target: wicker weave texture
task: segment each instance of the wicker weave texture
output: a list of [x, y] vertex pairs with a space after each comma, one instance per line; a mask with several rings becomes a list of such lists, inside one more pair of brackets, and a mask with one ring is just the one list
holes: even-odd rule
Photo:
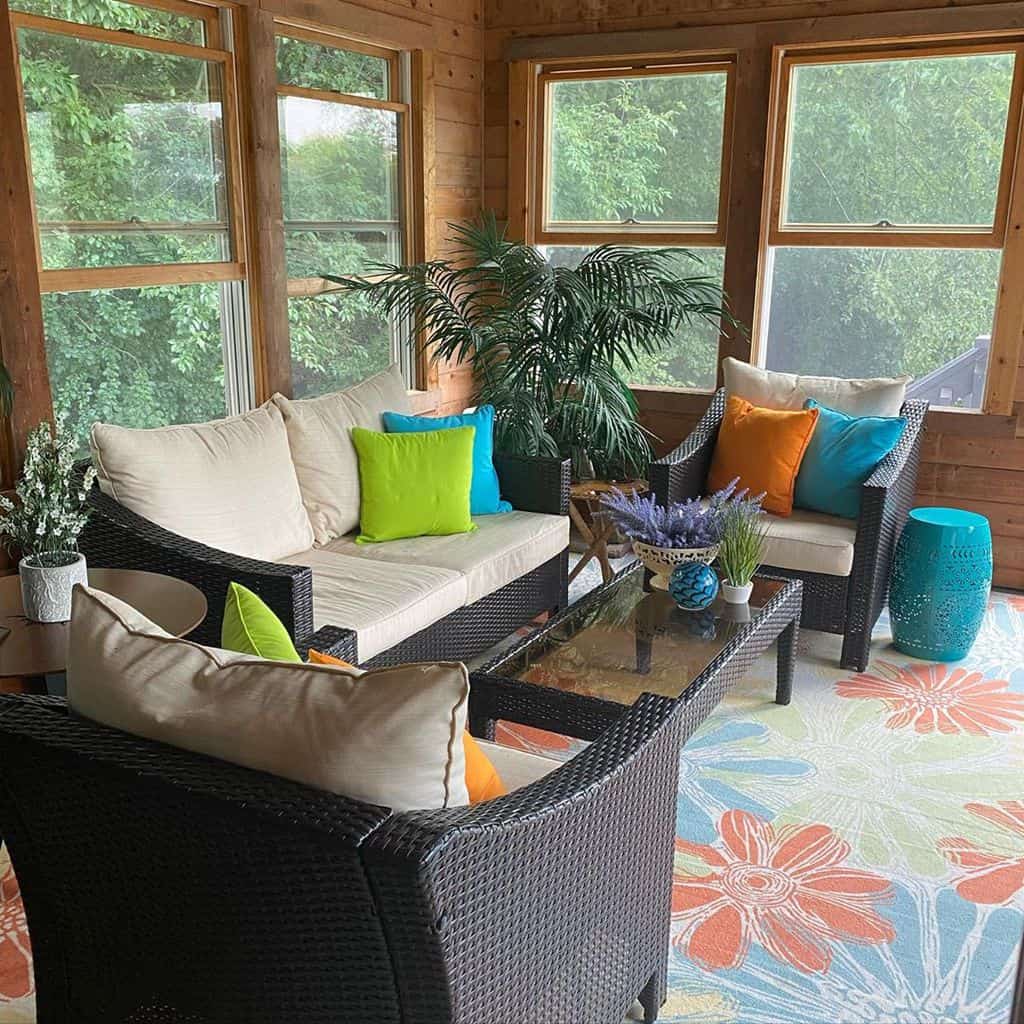
[[[844, 635], [841, 666], [862, 672], [868, 665], [871, 633], [886, 602], [894, 549], [913, 504], [928, 403], [908, 400], [901, 411], [908, 423], [899, 442], [863, 485], [852, 568], [849, 577], [791, 571], [770, 565], [763, 568], [766, 573], [801, 580], [804, 584], [804, 602], [801, 622], [804, 627]], [[659, 501], [678, 501], [703, 494], [718, 432], [725, 411], [725, 391], [719, 390], [692, 434], [676, 450], [649, 466], [649, 482]]]
[[592, 746], [539, 782], [502, 799], [461, 809], [397, 814], [111, 730], [68, 715], [62, 699], [0, 697], [0, 821], [22, 888], [34, 950], [40, 1024], [277, 1023], [371, 1020], [378, 1024], [520, 1024], [538, 1019], [553, 1024], [617, 1024], [642, 990], [651, 1006], [664, 989], [675, 800], [685, 705], [648, 695], [618, 715]]

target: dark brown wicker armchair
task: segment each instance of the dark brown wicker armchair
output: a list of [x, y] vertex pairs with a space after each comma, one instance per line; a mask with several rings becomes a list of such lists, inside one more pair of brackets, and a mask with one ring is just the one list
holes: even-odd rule
[[[94, 486], [88, 499], [93, 513], [79, 543], [91, 566], [136, 569], [166, 574], [191, 582], [206, 594], [209, 610], [206, 621], [189, 637], [203, 644], [219, 645], [224, 604], [229, 582], [236, 581], [260, 595], [279, 617], [299, 645], [306, 644], [314, 629], [312, 570], [306, 567], [257, 561], [221, 551], [179, 536], [130, 511]], [[531, 572], [466, 607], [461, 608], [369, 661], [373, 666], [420, 660], [465, 660], [500, 641], [544, 611], [560, 608], [567, 603], [567, 549]], [[568, 515], [570, 464], [568, 460], [495, 455], [502, 494], [517, 510]], [[353, 648], [347, 660], [356, 660], [357, 652]]]
[[356, 1020], [380, 1024], [619, 1024], [638, 995], [653, 1022], [665, 995], [678, 760], [686, 704], [646, 694], [625, 713], [598, 701], [479, 676], [472, 681], [472, 717], [539, 723], [552, 716], [595, 742], [547, 776], [503, 798], [459, 810], [396, 813], [109, 729], [69, 714], [61, 697], [0, 696], [0, 824], [20, 883], [32, 941], [39, 1024], [332, 1024]]
[[[798, 571], [767, 565], [764, 572], [803, 580], [803, 600], [801, 622], [803, 627], [843, 635], [841, 667], [861, 671], [867, 667], [872, 630], [887, 600], [893, 552], [914, 500], [927, 402], [907, 401], [901, 410], [908, 424], [897, 447], [881, 462], [863, 486], [860, 516], [857, 523], [852, 570], [848, 576]], [[649, 466], [649, 481], [659, 501], [677, 501], [705, 493], [705, 484], [725, 406], [725, 392], [721, 389], [691, 435], [673, 452]]]

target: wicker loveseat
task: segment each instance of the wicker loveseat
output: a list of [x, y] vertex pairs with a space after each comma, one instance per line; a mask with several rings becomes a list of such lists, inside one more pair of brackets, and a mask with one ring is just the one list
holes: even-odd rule
[[[859, 519], [855, 521], [796, 511], [789, 521], [770, 516], [766, 573], [803, 580], [802, 627], [843, 635], [841, 667], [862, 671], [867, 667], [872, 630], [887, 600], [894, 549], [914, 500], [927, 402], [906, 401], [901, 412], [908, 422], [898, 445], [878, 466], [863, 486]], [[706, 481], [726, 403], [724, 388], [715, 394], [710, 406], [691, 435], [678, 448], [649, 467], [649, 484], [660, 502], [677, 501], [706, 494]]]
[[472, 680], [470, 716], [478, 725], [498, 718], [541, 725], [550, 720], [595, 741], [575, 758], [503, 798], [458, 809], [395, 813], [104, 727], [70, 714], [61, 697], [0, 696], [0, 824], [20, 883], [32, 940], [39, 1024], [337, 1024], [340, 1020], [388, 1024], [619, 1024], [638, 996], [652, 1022], [665, 994], [678, 754], [687, 718], [685, 704], [647, 694], [623, 713], [599, 702], [479, 675]]
[[205, 423], [138, 431], [100, 424], [93, 427], [92, 448], [99, 479], [88, 498], [93, 514], [79, 543], [91, 566], [147, 570], [177, 577], [197, 585], [208, 599], [209, 615], [192, 637], [201, 643], [218, 644], [228, 583], [235, 581], [258, 593], [276, 612], [299, 644], [326, 625], [355, 631], [359, 663], [378, 664], [424, 659], [464, 660], [500, 640], [542, 612], [563, 606], [567, 589], [569, 461], [496, 455], [493, 461], [501, 494], [513, 511], [473, 516], [475, 532], [358, 544], [361, 486], [350, 429], [359, 426], [382, 431], [384, 411], [407, 409], [408, 395], [395, 367], [342, 392], [299, 402], [279, 395], [246, 415]]

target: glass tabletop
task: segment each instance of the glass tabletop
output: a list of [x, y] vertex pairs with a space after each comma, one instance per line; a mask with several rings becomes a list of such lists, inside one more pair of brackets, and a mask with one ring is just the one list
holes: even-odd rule
[[731, 641], [752, 634], [766, 613], [765, 607], [787, 584], [784, 580], [756, 578], [749, 605], [727, 605], [720, 597], [706, 610], [694, 612], [680, 609], [664, 590], [643, 590], [643, 568], [636, 565], [554, 618], [550, 624], [495, 658], [484, 667], [485, 671], [561, 690], [630, 705], [645, 691], [677, 699]]

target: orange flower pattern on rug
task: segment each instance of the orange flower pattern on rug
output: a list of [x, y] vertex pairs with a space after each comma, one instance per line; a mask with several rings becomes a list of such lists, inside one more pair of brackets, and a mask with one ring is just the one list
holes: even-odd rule
[[881, 700], [892, 712], [884, 724], [892, 730], [912, 725], [917, 733], [966, 734], [979, 736], [1012, 732], [1024, 719], [1024, 694], [1008, 692], [1009, 683], [1005, 680], [985, 678], [981, 672], [939, 664], [911, 664], [900, 666], [878, 660], [873, 673], [864, 673], [837, 683], [835, 692], [843, 698]]
[[[988, 851], [965, 837], [951, 837], [941, 841], [938, 846], [951, 864], [963, 870], [964, 876], [954, 887], [963, 898], [975, 903], [990, 905], [1005, 904], [1024, 888], [1024, 855], [1018, 856]], [[967, 811], [1009, 833], [1020, 843], [1024, 838], [1024, 801], [999, 801], [995, 804], [971, 803], [964, 805]]]
[[832, 957], [830, 939], [874, 946], [894, 940], [894, 926], [877, 912], [876, 905], [892, 899], [891, 883], [880, 875], [844, 865], [851, 846], [826, 825], [792, 825], [779, 828], [744, 810], [731, 810], [722, 815], [718, 826], [721, 842], [711, 847], [676, 840], [676, 852], [700, 859], [713, 870], [707, 875], [692, 875], [677, 870], [673, 886], [673, 919], [684, 926], [673, 941], [686, 955], [711, 970], [736, 968], [744, 961], [754, 940], [776, 959], [806, 973], [828, 972]]
[[30, 943], [24, 908], [20, 896], [20, 888], [9, 862], [0, 881], [0, 1001], [23, 999], [34, 991]]

